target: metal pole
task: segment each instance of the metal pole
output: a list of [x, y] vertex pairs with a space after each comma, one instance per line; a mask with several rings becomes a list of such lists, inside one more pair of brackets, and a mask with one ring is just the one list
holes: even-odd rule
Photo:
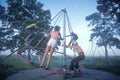
[[[63, 35], [64, 41], [64, 45], [66, 45], [66, 18], [65, 13], [66, 15], [66, 10], [64, 9], [62, 10], [64, 14], [64, 18], [63, 22], [64, 20], [63, 25]], [[66, 67], [66, 47], [64, 46], [63, 51], [64, 55], [64, 59], [63, 62], [64, 60], [63, 65], [65, 69]]]

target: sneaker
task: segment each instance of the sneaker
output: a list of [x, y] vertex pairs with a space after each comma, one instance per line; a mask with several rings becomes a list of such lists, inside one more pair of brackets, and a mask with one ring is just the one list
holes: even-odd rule
[[74, 71], [72, 70], [69, 72], [72, 74], [74, 74]]
[[78, 69], [73, 70], [78, 73], [79, 72], [81, 71]]
[[64, 68], [62, 68], [61, 71], [65, 72], [68, 71]]
[[45, 68], [45, 66], [40, 66], [41, 68]]
[[17, 55], [21, 55], [21, 53], [17, 53]]
[[76, 72], [79, 73], [80, 71], [81, 70], [77, 69]]
[[65, 67], [64, 69], [63, 67], [63, 71], [66, 71]]
[[49, 67], [47, 66], [44, 68], [47, 70], [49, 70]]

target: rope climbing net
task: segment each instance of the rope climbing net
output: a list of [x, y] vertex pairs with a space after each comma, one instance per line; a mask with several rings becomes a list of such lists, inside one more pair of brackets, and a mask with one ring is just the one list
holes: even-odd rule
[[[38, 39], [38, 36], [34, 36], [36, 35], [34, 33], [30, 33], [25, 39], [24, 41], [25, 41], [23, 45], [18, 49], [9, 55], [6, 57], [8, 57], [14, 53], [17, 52], [18, 56], [24, 61], [28, 64], [34, 66], [38, 68], [40, 68], [40, 64], [42, 56], [45, 51], [45, 48], [40, 48], [39, 45], [41, 46], [43, 46], [39, 44], [42, 43], [44, 43], [42, 42], [46, 40], [46, 43], [47, 41], [47, 39], [45, 39], [45, 35], [42, 36], [37, 43], [36, 42], [34, 46], [31, 46], [31, 42], [32, 44], [37, 37]], [[53, 18], [51, 21], [51, 25], [53, 26], [58, 25], [61, 27], [62, 32], [61, 32], [63, 36], [64, 40], [63, 40], [59, 42], [66, 45], [68, 43], [66, 42], [67, 40], [66, 36], [68, 35], [72, 35], [70, 34], [74, 31], [73, 30], [71, 26], [70, 22], [66, 9], [62, 9], [59, 13], [58, 11], [58, 14], [54, 17]], [[59, 66], [56, 67], [55, 65], [55, 69], [46, 70], [54, 73], [62, 74], [61, 69], [64, 68], [62, 67], [67, 68], [67, 64], [66, 63], [67, 59], [71, 57], [72, 56], [67, 55], [66, 52], [66, 47], [64, 46], [60, 46], [58, 47], [62, 49], [58, 50], [60, 49], [55, 49], [54, 54], [58, 54], [62, 56], [60, 58], [59, 56], [59, 61], [56, 62], [59, 64], [55, 64]], [[50, 27], [45, 33], [44, 31], [44, 34], [48, 34], [54, 27]], [[45, 70], [44, 68], [43, 70]], [[37, 57], [39, 58], [36, 58]], [[52, 61], [51, 62], [52, 64]]]

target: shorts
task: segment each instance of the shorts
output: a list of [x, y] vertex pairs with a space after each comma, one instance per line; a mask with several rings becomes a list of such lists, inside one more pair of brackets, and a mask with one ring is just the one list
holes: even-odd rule
[[51, 38], [48, 42], [47, 45], [48, 46], [55, 47], [55, 46], [57, 42], [56, 40]]

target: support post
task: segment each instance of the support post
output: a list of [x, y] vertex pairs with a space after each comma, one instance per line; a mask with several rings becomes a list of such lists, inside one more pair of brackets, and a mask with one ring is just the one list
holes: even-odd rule
[[[64, 9], [62, 10], [64, 14], [64, 18], [63, 22], [64, 20], [63, 25], [63, 33], [64, 43], [62, 44], [66, 45], [66, 10]], [[63, 49], [64, 56], [63, 65], [65, 69], [66, 67], [66, 48], [65, 45]]]

